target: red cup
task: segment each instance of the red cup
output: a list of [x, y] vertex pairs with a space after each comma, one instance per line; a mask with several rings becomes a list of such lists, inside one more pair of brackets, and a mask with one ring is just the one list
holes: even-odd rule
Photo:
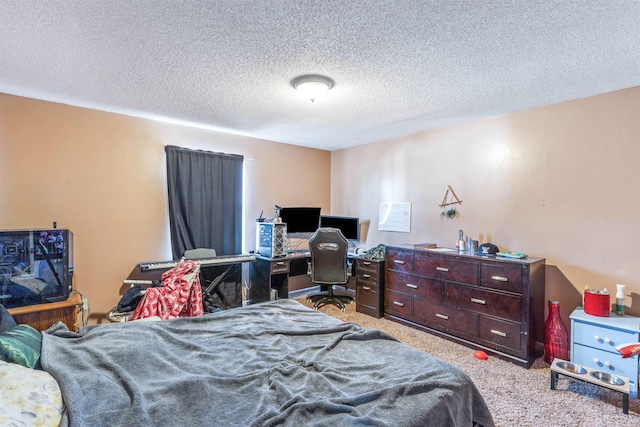
[[610, 294], [606, 293], [599, 293], [596, 291], [585, 290], [584, 295], [584, 312], [591, 315], [602, 317], [608, 317], [611, 311]]

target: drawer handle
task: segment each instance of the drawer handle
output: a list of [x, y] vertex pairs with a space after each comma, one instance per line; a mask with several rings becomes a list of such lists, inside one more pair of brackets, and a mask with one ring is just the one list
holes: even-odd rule
[[480, 304], [486, 305], [486, 301], [484, 300], [473, 298], [471, 298], [471, 302], [475, 303]]
[[442, 315], [444, 314], [435, 313], [436, 317], [447, 320], [450, 318], [446, 315]]
[[366, 291], [372, 290], [371, 289], [371, 288], [367, 286], [363, 286], [362, 289]]
[[403, 307], [404, 307], [404, 304], [400, 302], [396, 301], [393, 301], [393, 304]]
[[413, 289], [417, 289], [418, 287], [418, 286], [413, 284], [407, 283], [406, 286]]
[[372, 276], [368, 274], [363, 274], [363, 277], [365, 278], [369, 278]]
[[394, 263], [404, 265], [405, 263], [404, 261], [400, 260], [395, 260], [394, 258]]
[[442, 267], [436, 267], [436, 270], [439, 271], [444, 272], [448, 272], [449, 270], [448, 268]]
[[492, 329], [490, 331], [491, 333], [502, 337], [506, 337], [508, 335], [504, 332]]
[[594, 338], [597, 341], [601, 341], [601, 340], [605, 342], [606, 343], [610, 344], [613, 341], [609, 338], [608, 337], [603, 339], [597, 335], [595, 335]]
[[604, 361], [604, 365], [607, 367], [610, 367], [611, 365], [611, 363], [607, 361], [605, 363]]
[[594, 358], [593, 361], [594, 363], [599, 364], [600, 362], [598, 358]]
[[505, 277], [499, 276], [491, 276], [492, 279], [497, 281], [506, 282], [509, 280]]
[[367, 266], [370, 266], [371, 264], [371, 262], [365, 261], [362, 263]]
[[281, 262], [276, 262], [276, 265], [283, 266], [281, 265], [285, 265], [285, 262], [283, 261], [279, 261]]

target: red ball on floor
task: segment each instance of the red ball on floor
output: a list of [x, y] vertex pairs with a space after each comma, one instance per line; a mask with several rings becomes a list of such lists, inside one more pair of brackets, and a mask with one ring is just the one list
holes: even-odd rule
[[482, 351], [479, 350], [474, 353], [474, 357], [479, 360], [487, 360], [488, 358], [487, 354], [483, 351]]

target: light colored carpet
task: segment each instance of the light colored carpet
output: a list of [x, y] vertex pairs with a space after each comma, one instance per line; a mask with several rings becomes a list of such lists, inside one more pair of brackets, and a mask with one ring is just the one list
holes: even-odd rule
[[[527, 369], [489, 355], [489, 359], [485, 361], [476, 360], [473, 356], [475, 350], [383, 318], [378, 319], [355, 311], [355, 302], [348, 305], [344, 313], [334, 306], [321, 307], [319, 311], [348, 322], [353, 322], [365, 327], [383, 330], [405, 344], [453, 364], [469, 375], [483, 396], [494, 418], [496, 426], [503, 427], [548, 426], [559, 427], [640, 426], [640, 400], [630, 398], [629, 415], [622, 413], [622, 394], [560, 375], [560, 379], [556, 390], [550, 390], [550, 366], [540, 358], [534, 362], [531, 368]], [[299, 297], [295, 300], [311, 307], [304, 297]]]

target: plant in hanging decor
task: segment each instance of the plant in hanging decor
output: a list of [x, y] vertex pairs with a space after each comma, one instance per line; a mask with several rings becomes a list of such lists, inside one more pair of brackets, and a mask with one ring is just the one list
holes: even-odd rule
[[460, 215], [456, 209], [457, 208], [450, 208], [442, 211], [440, 215], [441, 219], [454, 219]]
[[462, 202], [457, 196], [450, 185], [448, 184], [446, 192], [440, 207], [444, 209], [440, 215], [441, 219], [454, 219], [460, 216], [459, 212], [455, 207], [451, 207], [447, 208], [445, 207], [458, 204], [462, 204]]

